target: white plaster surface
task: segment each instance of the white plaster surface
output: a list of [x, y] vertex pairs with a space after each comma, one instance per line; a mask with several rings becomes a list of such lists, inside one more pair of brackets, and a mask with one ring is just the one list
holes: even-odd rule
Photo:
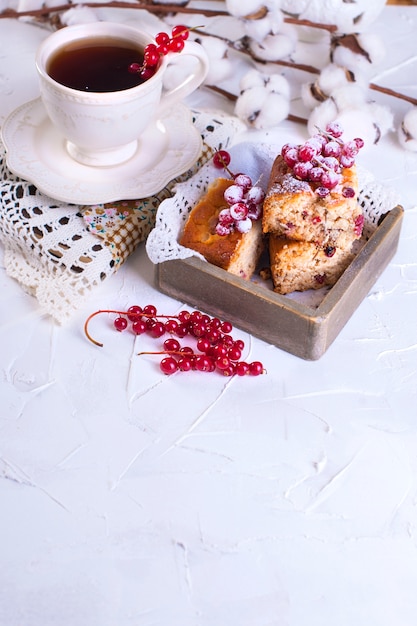
[[[37, 310], [37, 303], [0, 269], [0, 626], [416, 626], [417, 610], [417, 154], [402, 151], [393, 132], [363, 156], [363, 164], [400, 193], [405, 215], [398, 253], [322, 359], [309, 363], [240, 332], [251, 358], [263, 361], [268, 374], [254, 378], [231, 378], [193, 373], [166, 377], [160, 373], [154, 357], [135, 356], [147, 340], [114, 332], [105, 319], [93, 321], [92, 330], [105, 346], [97, 349], [83, 337], [83, 320], [95, 309], [154, 303], [161, 312], [175, 312], [181, 305], [155, 290], [152, 266], [142, 245], [114, 277], [106, 281], [68, 325], [59, 328]], [[29, 24], [0, 19], [0, 123], [15, 106], [37, 95], [36, 77], [32, 68], [33, 52], [45, 31]], [[378, 82], [416, 96], [417, 8], [386, 7], [375, 26], [390, 52]], [[410, 105], [375, 93], [375, 98], [392, 106], [398, 119]], [[290, 123], [282, 131], [291, 135]]]

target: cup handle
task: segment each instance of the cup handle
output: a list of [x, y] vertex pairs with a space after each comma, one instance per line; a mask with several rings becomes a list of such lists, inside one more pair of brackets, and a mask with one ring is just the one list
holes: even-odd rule
[[169, 108], [175, 103], [185, 98], [198, 88], [203, 82], [209, 70], [209, 60], [207, 54], [202, 46], [196, 42], [186, 41], [183, 50], [179, 53], [173, 53], [171, 59], [167, 56], [167, 66], [172, 62], [180, 63], [182, 57], [189, 56], [196, 58], [198, 62], [193, 72], [180, 83], [172, 89], [163, 91], [161, 101], [158, 110], [158, 114]]

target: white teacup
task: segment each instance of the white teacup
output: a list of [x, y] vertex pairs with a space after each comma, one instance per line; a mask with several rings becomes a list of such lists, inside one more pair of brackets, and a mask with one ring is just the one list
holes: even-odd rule
[[[186, 41], [183, 51], [162, 56], [158, 68], [153, 76], [139, 85], [118, 91], [95, 92], [78, 90], [59, 83], [48, 74], [49, 63], [58, 51], [75, 42], [104, 39], [130, 41], [142, 49], [153, 41], [150, 35], [124, 24], [105, 22], [97, 22], [66, 27], [53, 33], [44, 40], [37, 51], [36, 66], [40, 80], [40, 93], [49, 118], [65, 139], [68, 152], [78, 162], [91, 166], [111, 166], [124, 162], [135, 154], [141, 133], [170, 108], [194, 91], [203, 82], [208, 70], [208, 59], [203, 47], [194, 42]], [[163, 76], [171, 61], [180, 62], [183, 56], [196, 58], [195, 71], [172, 90], [163, 90]]]

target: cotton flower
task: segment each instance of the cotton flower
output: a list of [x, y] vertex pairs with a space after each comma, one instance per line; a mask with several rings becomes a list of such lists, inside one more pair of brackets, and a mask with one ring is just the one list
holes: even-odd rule
[[344, 130], [344, 137], [347, 139], [353, 139], [360, 136], [364, 141], [366, 146], [378, 143], [381, 137], [391, 129], [393, 120], [392, 112], [388, 109], [374, 103], [365, 103], [360, 106], [352, 106], [342, 109], [338, 109], [334, 99], [330, 98], [316, 107], [311, 113], [308, 119], [308, 129], [310, 134], [314, 134], [318, 128], [325, 128], [328, 123], [335, 121], [339, 122]]
[[344, 0], [281, 0], [280, 5], [282, 10], [301, 19], [304, 19], [320, 23], [336, 25], [339, 31], [344, 33], [363, 32], [368, 29], [369, 25], [373, 23], [383, 10], [386, 2], [385, 0], [351, 0], [349, 3]]
[[276, 61], [290, 56], [293, 52], [295, 48], [295, 42], [293, 38], [284, 33], [279, 33], [277, 34], [269, 34], [260, 43], [254, 40], [250, 42], [249, 48], [256, 58], [265, 61]]
[[262, 74], [256, 70], [251, 70], [248, 74], [243, 77], [240, 84], [241, 89], [241, 93], [236, 102], [235, 109], [235, 114], [247, 124], [252, 127], [258, 129], [264, 129], [274, 127], [282, 121], [288, 116], [290, 107], [289, 100], [290, 89], [288, 83], [284, 77], [280, 75], [268, 75]]
[[345, 67], [354, 72], [358, 70], [365, 73], [369, 72], [372, 66], [380, 62], [385, 54], [385, 49], [381, 40], [378, 36], [370, 33], [364, 34], [353, 34], [337, 36], [332, 38], [331, 47], [331, 61], [339, 65]]
[[209, 59], [209, 70], [204, 82], [208, 85], [215, 85], [231, 76], [233, 72], [233, 67], [228, 55], [228, 46], [226, 42], [216, 37], [205, 36], [195, 39], [205, 50]]
[[275, 6], [272, 6], [267, 9], [263, 15], [249, 18], [243, 18], [246, 35], [251, 39], [259, 43], [260, 43], [269, 35], [275, 35], [281, 32], [284, 21], [283, 13]]
[[301, 86], [301, 97], [304, 104], [307, 108], [311, 109], [328, 98], [332, 94], [338, 91], [341, 97], [344, 92], [350, 97], [350, 88], [353, 84], [352, 93], [360, 94], [359, 89], [364, 89], [365, 83], [361, 80], [357, 81], [357, 76], [345, 68], [332, 63], [323, 68], [317, 79], [312, 83], [306, 83]]
[[414, 107], [406, 113], [402, 122], [398, 130], [398, 138], [400, 143], [402, 147], [410, 151], [417, 151], [417, 107]]
[[90, 23], [96, 22], [100, 19], [97, 13], [93, 8], [84, 6], [74, 6], [74, 7], [64, 12], [61, 16], [61, 21], [63, 25], [67, 26], [79, 24]]
[[258, 16], [260, 17], [265, 15], [267, 11], [266, 3], [262, 0], [226, 0], [226, 10], [232, 15], [237, 17]]

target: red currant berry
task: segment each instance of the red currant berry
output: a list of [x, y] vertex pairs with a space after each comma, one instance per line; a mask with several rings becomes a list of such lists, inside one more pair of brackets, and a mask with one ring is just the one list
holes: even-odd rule
[[238, 339], [236, 341], [235, 339], [234, 345], [242, 351], [244, 350], [245, 345], [243, 341], [244, 340]]
[[138, 319], [142, 313], [142, 309], [141, 307], [137, 305], [132, 305], [127, 311], [127, 316], [129, 320], [133, 322], [134, 321]]
[[179, 358], [177, 362], [178, 368], [182, 371], [189, 371], [192, 369], [193, 365], [193, 357], [185, 356]]
[[142, 69], [142, 65], [141, 65], [138, 63], [133, 63], [129, 65], [128, 69], [129, 73], [139, 73]]
[[180, 338], [184, 338], [188, 333], [188, 328], [186, 324], [184, 323], [179, 323], [175, 331], [175, 334]]
[[227, 321], [223, 321], [221, 324], [220, 328], [223, 333], [228, 334], [233, 330], [233, 327], [231, 323]]
[[222, 374], [225, 376], [233, 376], [235, 373], [235, 365], [232, 363], [230, 363], [229, 366], [222, 370]]
[[169, 338], [164, 341], [163, 345], [165, 350], [169, 352], [177, 352], [179, 351], [181, 346], [180, 345], [179, 341], [173, 338]]
[[222, 340], [223, 345], [229, 348], [234, 345], [234, 341], [232, 336], [230, 335], [223, 335]]
[[203, 322], [201, 320], [194, 322], [193, 323], [191, 329], [192, 334], [196, 337], [203, 337], [206, 335], [207, 331], [207, 325]]
[[155, 37], [155, 42], [158, 44], [165, 44], [169, 42], [170, 38], [170, 37], [167, 33], [163, 32], [159, 32]]
[[184, 323], [188, 321], [191, 315], [189, 311], [180, 311], [179, 315], [178, 313], [178, 318], [181, 323]]
[[249, 364], [243, 361], [242, 361], [235, 363], [235, 371], [236, 375], [241, 376], [247, 375], [249, 372], [249, 368], [250, 370]]
[[171, 52], [170, 44], [171, 46], [170, 42], [166, 44], [161, 44], [157, 46], [157, 52], [159, 56], [158, 59], [159, 61], [159, 57], [167, 55], [170, 50]]
[[176, 38], [172, 38], [169, 42], [167, 47], [170, 52], [174, 52], [176, 53], [180, 52], [184, 49], [185, 43], [186, 42], [182, 39], [177, 37]]
[[179, 325], [178, 321], [174, 319], [170, 319], [165, 322], [165, 328], [166, 332], [170, 333], [174, 333], [176, 332]]
[[160, 368], [162, 372], [166, 375], [169, 375], [175, 373], [178, 369], [178, 364], [176, 360], [172, 357], [170, 356], [162, 359], [160, 363]]
[[188, 39], [189, 35], [189, 30], [186, 26], [182, 25], [177, 25], [172, 28], [172, 37], [179, 37], [183, 39], [184, 40]]
[[228, 350], [227, 357], [232, 361], [238, 361], [241, 357], [242, 353], [240, 349], [234, 345]]
[[151, 330], [153, 326], [156, 321], [154, 318], [149, 318], [145, 320], [147, 329], [149, 331]]
[[142, 76], [143, 81], [145, 81], [149, 79], [155, 74], [156, 68], [154, 67], [146, 67], [140, 72], [141, 78]]
[[152, 325], [150, 329], [150, 333], [152, 337], [157, 338], [161, 337], [165, 332], [165, 326], [162, 322], [156, 321], [152, 324]]
[[230, 163], [231, 159], [230, 155], [227, 151], [223, 150], [218, 150], [213, 156], [213, 164], [216, 168], [220, 169], [224, 169], [227, 168]]
[[208, 328], [205, 336], [211, 344], [215, 344], [219, 341], [221, 337], [221, 333], [218, 329], [212, 328]]
[[139, 335], [144, 333], [147, 329], [147, 324], [145, 320], [135, 320], [132, 324], [132, 330], [134, 334]]
[[207, 354], [209, 349], [210, 349], [211, 345], [209, 341], [205, 338], [203, 337], [197, 340], [197, 348], [199, 351]]
[[213, 360], [205, 355], [200, 355], [195, 358], [195, 369], [199, 371], [205, 372], [209, 372], [214, 370], [212, 368], [213, 366]]
[[216, 344], [218, 345], [213, 346], [212, 351], [213, 351], [213, 355], [217, 358], [225, 357], [226, 356], [228, 352], [228, 348], [225, 346], [221, 344]]
[[146, 305], [143, 309], [143, 314], [148, 316], [152, 317], [156, 316], [157, 312], [156, 306], [148, 304], [150, 305]]
[[255, 376], [263, 374], [264, 370], [262, 363], [258, 361], [255, 361], [249, 364], [249, 373], [254, 376]]
[[189, 346], [185, 346], [181, 348], [180, 347], [180, 352], [185, 355], [190, 355], [190, 356], [194, 355], [194, 353], [193, 349]]
[[220, 356], [222, 357], [217, 357], [215, 361], [216, 367], [220, 370], [224, 370], [230, 366], [231, 362], [228, 356]]
[[147, 51], [145, 51], [144, 56], [144, 61], [146, 66], [153, 67], [157, 65], [159, 61], [160, 57], [160, 53], [157, 47], [155, 50]]
[[126, 329], [128, 324], [126, 318], [119, 316], [114, 321], [114, 326], [116, 330], [120, 332]]

